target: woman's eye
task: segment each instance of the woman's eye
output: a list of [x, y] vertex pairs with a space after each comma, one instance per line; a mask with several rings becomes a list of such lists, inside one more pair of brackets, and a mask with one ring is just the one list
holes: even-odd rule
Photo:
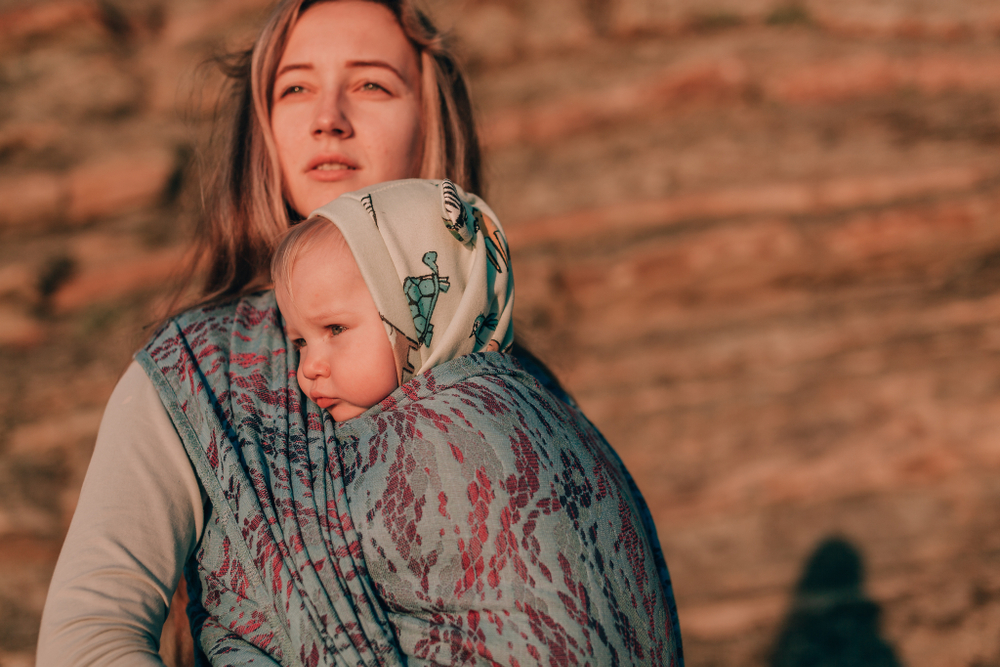
[[284, 97], [291, 94], [296, 94], [304, 92], [304, 87], [299, 85], [294, 85], [286, 88], [282, 90], [281, 97]]
[[375, 91], [376, 92], [388, 92], [386, 88], [374, 82], [366, 82], [361, 86], [361, 90], [369, 92]]
[[330, 325], [328, 328], [333, 336], [336, 336], [346, 331], [346, 327], [339, 325]]

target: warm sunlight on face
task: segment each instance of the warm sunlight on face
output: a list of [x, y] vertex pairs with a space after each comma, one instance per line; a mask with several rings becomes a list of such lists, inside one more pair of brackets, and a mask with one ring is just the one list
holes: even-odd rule
[[279, 64], [272, 96], [271, 126], [282, 172], [285, 194], [294, 208], [304, 216], [344, 193], [389, 180], [419, 176], [422, 146], [420, 76], [417, 54], [389, 9], [377, 3], [354, 0], [340, 0], [313, 5], [301, 16], [294, 27]]
[[299, 351], [298, 382], [303, 392], [339, 422], [358, 416], [390, 394], [398, 386], [393, 353], [379, 313], [348, 246], [340, 235], [321, 240], [300, 254], [291, 268], [289, 285], [279, 283], [274, 289], [289, 338]]

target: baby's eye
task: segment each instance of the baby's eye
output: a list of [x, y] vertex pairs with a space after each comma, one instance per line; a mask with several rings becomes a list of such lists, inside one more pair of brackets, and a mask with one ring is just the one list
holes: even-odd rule
[[333, 336], [336, 336], [346, 331], [346, 327], [339, 325], [330, 325], [328, 328]]
[[305, 339], [298, 338], [292, 340], [292, 345], [295, 350], [299, 350], [306, 345]]

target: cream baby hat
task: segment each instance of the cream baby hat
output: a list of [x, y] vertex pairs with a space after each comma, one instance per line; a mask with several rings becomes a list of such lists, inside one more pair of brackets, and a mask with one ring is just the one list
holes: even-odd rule
[[449, 181], [410, 179], [388, 182], [343, 195], [312, 213], [311, 217], [322, 216], [338, 226], [354, 256], [382, 318], [396, 357], [397, 377], [401, 385], [415, 375], [461, 355], [490, 350], [508, 351], [513, 341], [512, 317], [514, 292], [506, 237], [493, 211], [475, 195], [468, 194]]

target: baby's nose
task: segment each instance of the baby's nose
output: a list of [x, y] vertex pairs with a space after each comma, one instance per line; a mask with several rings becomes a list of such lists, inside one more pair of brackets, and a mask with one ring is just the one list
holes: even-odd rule
[[329, 363], [319, 355], [307, 353], [300, 361], [300, 367], [304, 376], [310, 380], [314, 380], [320, 377], [324, 377], [329, 375]]

